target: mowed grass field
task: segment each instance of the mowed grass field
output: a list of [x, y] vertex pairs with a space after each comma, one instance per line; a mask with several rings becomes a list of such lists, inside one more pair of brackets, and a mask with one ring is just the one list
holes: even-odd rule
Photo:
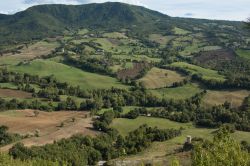
[[154, 89], [166, 87], [170, 86], [175, 82], [180, 82], [186, 77], [184, 77], [176, 72], [174, 71], [162, 69], [154, 67], [142, 78], [138, 80], [138, 81], [143, 83], [147, 89]]
[[105, 89], [113, 87], [120, 88], [127, 88], [127, 86], [123, 85], [115, 78], [110, 77], [88, 72], [83, 71], [79, 69], [72, 67], [59, 63], [53, 61], [37, 59], [29, 63], [21, 65], [13, 66], [8, 67], [11, 71], [15, 71], [23, 73], [28, 73], [34, 75], [45, 76], [54, 75], [56, 79], [57, 79], [61, 82], [67, 82], [71, 85], [76, 86], [80, 86], [81, 89]]
[[[91, 118], [85, 118], [88, 113], [84, 112], [67, 111], [51, 112], [46, 112], [40, 111], [37, 117], [34, 116], [34, 110], [19, 110], [15, 111], [8, 111], [0, 112], [0, 125], [4, 125], [9, 127], [9, 132], [14, 133], [18, 133], [22, 135], [28, 134], [32, 137], [21, 140], [25, 146], [42, 145], [49, 143], [53, 143], [53, 141], [62, 139], [63, 138], [68, 138], [75, 134], [93, 135], [97, 134], [93, 131], [89, 129], [92, 128], [92, 122]], [[13, 144], [1, 148], [0, 151], [5, 151], [9, 149]], [[39, 131], [39, 137], [35, 137], [34, 134], [36, 130]], [[72, 118], [76, 118], [73, 122]], [[62, 122], [65, 125], [61, 126]]]
[[207, 90], [207, 93], [203, 99], [202, 102], [203, 105], [206, 106], [222, 105], [223, 104], [227, 101], [231, 103], [232, 105], [232, 107], [237, 107], [241, 106], [244, 99], [246, 97], [249, 95], [250, 95], [250, 91], [244, 90], [223, 90], [217, 91], [211, 90]]
[[189, 98], [202, 91], [201, 87], [198, 84], [194, 83], [190, 83], [183, 86], [174, 88], [165, 88], [153, 90], [149, 90], [152, 94], [158, 97], [163, 98], [179, 100], [181, 100]]
[[192, 73], [193, 74], [201, 74], [203, 78], [204, 79], [208, 80], [225, 81], [225, 76], [219, 74], [218, 71], [209, 69], [203, 68], [199, 66], [190, 64], [185, 62], [175, 62], [170, 65], [170, 66], [182, 68]]

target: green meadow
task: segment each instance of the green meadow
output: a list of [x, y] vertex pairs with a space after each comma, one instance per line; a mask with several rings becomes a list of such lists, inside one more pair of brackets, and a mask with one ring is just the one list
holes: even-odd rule
[[83, 71], [79, 69], [72, 67], [59, 63], [52, 61], [38, 59], [22, 65], [12, 66], [9, 67], [10, 70], [19, 72], [23, 73], [27, 73], [35, 75], [44, 76], [48, 76], [52, 75], [61, 82], [67, 82], [71, 85], [78, 86], [83, 89], [104, 89], [113, 87], [120, 88], [127, 88], [127, 86], [123, 85], [115, 78], [110, 77], [88, 72]]
[[182, 68], [186, 70], [187, 71], [191, 72], [193, 74], [201, 74], [203, 78], [204, 79], [208, 80], [225, 81], [225, 76], [219, 74], [218, 71], [205, 68], [199, 67], [201, 66], [194, 65], [184, 62], [175, 62], [170, 65], [170, 66], [175, 67]]

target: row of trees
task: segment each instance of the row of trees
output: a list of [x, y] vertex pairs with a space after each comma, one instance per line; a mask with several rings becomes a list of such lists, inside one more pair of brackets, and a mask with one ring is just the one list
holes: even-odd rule
[[106, 75], [115, 76], [115, 75], [109, 67], [111, 62], [110, 61], [109, 59], [102, 59], [94, 58], [90, 58], [86, 56], [79, 56], [81, 57], [77, 59], [70, 56], [65, 56], [64, 63], [81, 69], [85, 71], [89, 71], [90, 72], [102, 74]]
[[128, 113], [120, 117], [134, 119], [141, 115], [146, 116], [151, 115], [149, 116], [164, 118], [172, 120], [177, 122], [186, 123], [191, 121], [195, 123], [196, 125], [206, 127], [212, 128], [216, 128], [224, 124], [231, 124], [238, 130], [246, 131], [250, 131], [250, 112], [249, 107], [250, 103], [249, 96], [244, 100], [243, 105], [239, 108], [231, 108], [231, 103], [227, 102], [220, 106], [216, 106], [208, 108], [201, 107], [201, 100], [203, 96], [207, 93], [204, 91], [185, 101], [174, 102], [174, 101], [170, 102], [162, 108], [153, 109], [146, 109], [145, 107], [141, 108], [136, 108]]

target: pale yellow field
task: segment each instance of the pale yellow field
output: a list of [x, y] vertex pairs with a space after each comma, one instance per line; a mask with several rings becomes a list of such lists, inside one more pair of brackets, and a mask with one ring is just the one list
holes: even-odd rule
[[176, 72], [174, 71], [169, 70], [161, 69], [154, 67], [142, 78], [139, 81], [143, 83], [147, 89], [155, 89], [160, 88], [167, 87], [171, 86], [174, 82], [178, 82], [182, 81], [185, 77], [184, 77]]
[[[47, 112], [39, 111], [39, 115], [35, 118], [33, 110], [19, 110], [17, 111], [6, 111], [0, 113], [0, 125], [4, 125], [9, 127], [9, 132], [14, 133], [18, 133], [22, 135], [27, 135], [28, 133], [32, 137], [21, 140], [24, 145], [29, 147], [34, 145], [38, 146], [47, 144], [59, 140], [63, 138], [68, 138], [75, 134], [94, 135], [97, 133], [91, 130], [92, 126], [92, 118], [85, 118], [88, 113], [84, 112], [66, 111], [51, 112]], [[11, 144], [0, 148], [0, 151], [7, 151], [14, 144]], [[39, 131], [39, 137], [35, 137], [34, 134], [36, 130]], [[72, 118], [76, 118], [73, 122]], [[60, 125], [63, 123], [63, 126]]]
[[5, 56], [0, 57], [0, 65], [15, 65], [19, 63], [20, 62], [33, 59], [39, 57], [40, 57], [43, 55], [47, 55], [59, 45], [57, 42], [51, 42], [49, 43], [44, 41], [40, 41], [33, 44], [29, 44], [28, 47], [23, 46], [25, 47], [19, 51], [21, 51], [21, 53], [14, 54], [14, 55], [10, 53], [6, 54], [3, 55]]
[[208, 90], [206, 95], [205, 96], [203, 100], [203, 105], [208, 106], [217, 105], [221, 105], [225, 103], [225, 101], [231, 102], [232, 103], [232, 107], [239, 107], [242, 103], [245, 97], [247, 97], [250, 93], [249, 91], [245, 90], [236, 90], [226, 91], [222, 90], [220, 91]]

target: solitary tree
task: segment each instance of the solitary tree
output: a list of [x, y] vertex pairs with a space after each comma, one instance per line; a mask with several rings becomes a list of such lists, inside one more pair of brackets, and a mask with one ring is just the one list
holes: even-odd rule
[[40, 112], [36, 110], [32, 113], [34, 113], [34, 117], [38, 117], [39, 113]]

